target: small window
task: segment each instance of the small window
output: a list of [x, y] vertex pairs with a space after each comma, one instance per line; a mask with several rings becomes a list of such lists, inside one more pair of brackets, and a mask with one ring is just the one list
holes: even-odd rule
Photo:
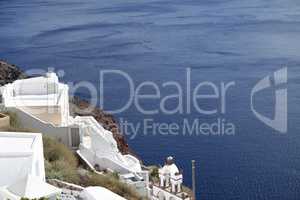
[[76, 148], [79, 147], [80, 143], [79, 128], [71, 128], [71, 137], [72, 147]]

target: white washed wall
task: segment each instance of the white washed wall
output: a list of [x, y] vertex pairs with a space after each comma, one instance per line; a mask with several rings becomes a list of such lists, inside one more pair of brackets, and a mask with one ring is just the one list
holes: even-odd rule
[[55, 138], [66, 145], [71, 148], [72, 147], [71, 142], [70, 131], [70, 127], [55, 127], [54, 125], [50, 124], [43, 123], [43, 122], [31, 115], [19, 109], [15, 108], [9, 108], [9, 110], [16, 113], [18, 118], [19, 118], [20, 125], [26, 129], [28, 129], [31, 131], [41, 132], [43, 134], [50, 137]]

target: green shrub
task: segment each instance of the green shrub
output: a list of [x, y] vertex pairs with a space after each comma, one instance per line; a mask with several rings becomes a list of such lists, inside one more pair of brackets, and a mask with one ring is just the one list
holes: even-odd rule
[[65, 161], [59, 160], [58, 161], [50, 162], [46, 161], [45, 164], [46, 171], [46, 175], [48, 179], [56, 179], [72, 183], [77, 184], [81, 183], [80, 182], [80, 177], [77, 171], [77, 169], [71, 166], [67, 163]]
[[114, 172], [110, 175], [117, 180], [121, 179], [120, 178], [118, 173], [116, 172]]
[[10, 126], [6, 128], [1, 129], [1, 131], [14, 132], [33, 132], [28, 129], [23, 128], [20, 123], [18, 117], [16, 113], [12, 112], [4, 112], [4, 114], [9, 116], [10, 118]]
[[134, 200], [140, 200], [142, 199], [136, 191], [132, 188], [124, 183], [120, 182], [117, 178], [112, 175], [105, 176], [94, 173], [91, 173], [88, 178], [83, 184], [85, 187], [92, 186], [99, 186], [104, 187], [121, 196], [122, 196], [127, 199]]
[[45, 159], [51, 163], [52, 162], [59, 161], [63, 161], [69, 164], [70, 167], [76, 168], [78, 165], [78, 161], [76, 157], [72, 151], [70, 150], [63, 144], [54, 139], [47, 137], [44, 136], [43, 138], [44, 150], [44, 155]]
[[77, 171], [78, 163], [78, 161], [76, 157], [72, 151], [70, 150], [63, 144], [54, 139], [47, 137], [43, 136], [45, 164], [46, 174], [46, 175], [48, 179], [57, 179], [68, 182], [76, 184], [80, 184], [80, 177]]
[[149, 172], [150, 181], [154, 182], [158, 182], [159, 180], [159, 168], [156, 166], [150, 166], [149, 169], [150, 174]]
[[10, 127], [13, 128], [21, 128], [19, 120], [17, 114], [13, 112], [5, 112], [7, 113], [3, 113], [9, 116], [10, 118]]

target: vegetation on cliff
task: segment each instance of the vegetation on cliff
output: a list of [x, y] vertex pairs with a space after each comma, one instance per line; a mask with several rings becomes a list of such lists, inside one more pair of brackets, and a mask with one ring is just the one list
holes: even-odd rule
[[92, 186], [101, 186], [106, 188], [110, 190], [119, 195], [131, 200], [140, 200], [142, 199], [135, 190], [124, 183], [121, 182], [116, 174], [112, 173], [101, 174], [97, 174], [88, 170], [87, 170], [80, 166], [76, 156], [66, 146], [54, 139], [43, 136], [44, 150], [44, 154], [46, 162], [46, 175], [47, 179], [56, 179], [80, 185], [85, 187]]
[[10, 83], [18, 79], [26, 77], [24, 73], [16, 66], [15, 65], [11, 65], [5, 62], [0, 60], [0, 86], [5, 84]]

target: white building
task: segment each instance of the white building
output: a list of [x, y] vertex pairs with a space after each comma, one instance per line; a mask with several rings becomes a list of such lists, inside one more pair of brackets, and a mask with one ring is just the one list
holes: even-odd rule
[[43, 149], [42, 136], [41, 134], [25, 133], [0, 132], [0, 199], [11, 199], [9, 200], [20, 199], [21, 197], [32, 198], [37, 198], [44, 197], [55, 198], [60, 192], [60, 190], [50, 185], [45, 182], [45, 175], [44, 162]]
[[2, 97], [2, 103], [5, 108], [16, 113], [23, 127], [34, 131], [41, 132], [49, 136], [54, 137], [68, 146], [77, 151], [78, 155], [93, 169], [99, 170], [106, 169], [120, 173], [126, 182], [130, 183], [146, 194], [146, 190], [148, 183], [144, 182], [148, 179], [148, 172], [141, 169], [141, 165], [138, 159], [131, 155], [122, 155], [117, 146], [117, 143], [111, 132], [106, 130], [91, 116], [84, 117], [78, 116], [74, 118], [70, 115], [68, 88], [66, 84], [60, 83], [55, 73], [47, 73], [46, 76], [19, 80], [1, 87], [0, 90]]
[[191, 199], [187, 193], [186, 193], [182, 190], [183, 176], [174, 162], [174, 161], [173, 157], [167, 157], [165, 165], [161, 168], [159, 170], [159, 183], [155, 184], [153, 184], [151, 193], [152, 199], [153, 200], [189, 200]]
[[126, 200], [126, 199], [114, 193], [109, 190], [102, 187], [87, 187], [82, 191], [81, 198], [85, 200]]
[[59, 126], [69, 125], [69, 105], [68, 92], [68, 86], [64, 84], [59, 83], [56, 74], [52, 73], [47, 73], [45, 77], [38, 77], [27, 79], [21, 80], [17, 80], [11, 84], [6, 85], [0, 89], [1, 91], [3, 103], [7, 108], [13, 107], [17, 108], [22, 109], [35, 116], [41, 120], [54, 125]]

